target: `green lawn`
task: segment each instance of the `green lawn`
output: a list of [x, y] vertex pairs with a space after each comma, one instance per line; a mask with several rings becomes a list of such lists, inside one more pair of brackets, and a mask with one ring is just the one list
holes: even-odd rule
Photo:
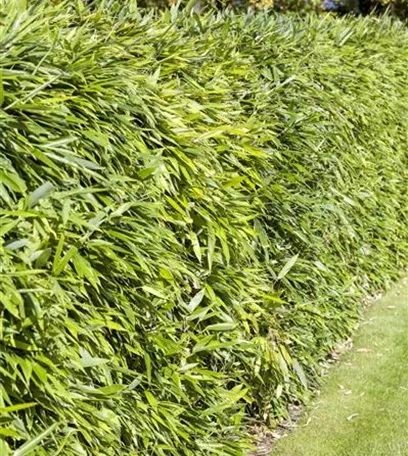
[[280, 440], [271, 456], [408, 456], [408, 282], [406, 278], [381, 300], [373, 304], [355, 337], [353, 349], [344, 355], [339, 365], [331, 371], [320, 395], [310, 404], [297, 430], [291, 435]]

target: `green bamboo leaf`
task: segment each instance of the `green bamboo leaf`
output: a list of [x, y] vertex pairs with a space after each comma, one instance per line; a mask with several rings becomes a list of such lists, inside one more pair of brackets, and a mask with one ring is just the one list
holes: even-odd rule
[[65, 241], [65, 237], [63, 233], [62, 233], [59, 240], [54, 257], [52, 270], [53, 270], [54, 273], [58, 266], [58, 265], [60, 262], [61, 255], [63, 250]]
[[146, 370], [146, 375], [148, 382], [149, 386], [151, 384], [152, 376], [152, 367], [150, 355], [146, 352], [144, 352], [144, 359]]
[[283, 391], [283, 385], [279, 384], [276, 389], [275, 395], [278, 400], [281, 396]]
[[185, 214], [185, 212], [183, 208], [173, 199], [169, 197], [166, 197], [166, 199], [171, 206], [178, 212], [184, 216]]
[[150, 392], [149, 391], [145, 391], [145, 394], [146, 398], [149, 403], [153, 408], [157, 408], [158, 404], [158, 402], [154, 395]]
[[7, 172], [4, 170], [0, 170], [0, 181], [1, 183], [6, 185], [14, 191], [17, 192], [21, 193], [25, 193], [27, 189], [26, 185], [23, 179], [22, 179], [15, 173], [11, 172]]
[[236, 176], [223, 185], [224, 188], [227, 188], [236, 186], [240, 184], [244, 181], [246, 180], [246, 176]]
[[0, 440], [0, 454], [3, 456], [7, 456], [11, 455], [11, 451], [9, 446], [7, 442], [5, 440], [1, 439]]
[[161, 290], [160, 289], [145, 285], [145, 286], [142, 287], [145, 292], [149, 294], [151, 294], [157, 297], [164, 299], [166, 299], [166, 294]]
[[212, 331], [227, 331], [231, 330], [235, 328], [235, 324], [233, 323], [221, 323], [217, 324], [213, 324], [206, 327], [207, 330]]
[[85, 350], [84, 350], [80, 361], [83, 368], [94, 367], [98, 366], [103, 365], [109, 362], [109, 359], [103, 358], [93, 357]]
[[0, 414], [6, 414], [22, 410], [36, 406], [38, 404], [35, 402], [30, 402], [28, 403], [18, 404], [1, 408], [0, 409]]
[[28, 94], [21, 100], [17, 100], [13, 102], [4, 108], [4, 111], [6, 111], [17, 105], [23, 106], [21, 105], [23, 105], [32, 98], [40, 92], [49, 86], [54, 82], [60, 77], [60, 75], [56, 75], [37, 87]]
[[141, 378], [143, 377], [136, 377], [128, 386], [127, 388], [130, 390], [136, 389], [135, 388], [139, 385], [140, 385], [143, 379]]
[[69, 219], [69, 217], [71, 210], [71, 200], [68, 199], [63, 202], [62, 213], [62, 217], [63, 225], [66, 225]]
[[211, 272], [214, 259], [214, 253], [215, 249], [216, 241], [215, 235], [213, 227], [209, 224], [208, 230], [207, 251], [207, 256], [208, 268]]
[[302, 384], [305, 389], [309, 388], [308, 387], [308, 384], [306, 376], [302, 367], [296, 359], [293, 359], [293, 368], [295, 372]]
[[0, 71], [0, 109], [3, 105], [4, 101], [4, 90], [3, 77], [3, 73], [4, 72]]
[[47, 181], [29, 195], [29, 206], [32, 207], [36, 205], [40, 200], [49, 196], [54, 189], [54, 185], [52, 183]]
[[187, 307], [188, 309], [191, 313], [194, 312], [194, 311], [202, 301], [205, 295], [205, 289], [203, 289], [198, 292], [195, 295], [191, 300]]
[[198, 2], [198, 0], [189, 0], [186, 6], [185, 7], [185, 12], [187, 15], [191, 15], [194, 10], [194, 8]]
[[200, 263], [201, 263], [201, 260], [202, 256], [200, 244], [197, 236], [196, 233], [192, 232], [190, 232], [190, 237], [192, 244], [194, 253]]
[[[16, 438], [20, 438], [20, 434], [16, 431], [12, 429], [4, 428], [0, 427], [0, 436]], [[9, 453], [2, 453], [0, 452], [1, 455], [7, 454]], [[1, 444], [0, 446], [0, 451], [1, 449]]]
[[60, 274], [71, 259], [77, 254], [78, 250], [75, 246], [72, 246], [58, 263], [54, 269], [54, 273], [56, 276]]
[[54, 423], [41, 433], [35, 437], [30, 440], [26, 442], [16, 450], [13, 454], [13, 456], [24, 456], [30, 453], [37, 448], [40, 443], [47, 437], [58, 427], [59, 423]]
[[28, 239], [22, 239], [18, 240], [11, 242], [5, 244], [5, 248], [12, 251], [17, 250], [23, 247], [25, 247], [29, 245], [29, 243]]
[[125, 389], [125, 386], [123, 385], [117, 384], [115, 385], [111, 385], [99, 388], [98, 387], [97, 393], [100, 394], [107, 396], [112, 396], [117, 394], [121, 392]]
[[299, 256], [297, 253], [296, 255], [290, 258], [286, 263], [282, 269], [279, 273], [277, 277], [277, 280], [279, 280], [283, 279], [296, 263]]

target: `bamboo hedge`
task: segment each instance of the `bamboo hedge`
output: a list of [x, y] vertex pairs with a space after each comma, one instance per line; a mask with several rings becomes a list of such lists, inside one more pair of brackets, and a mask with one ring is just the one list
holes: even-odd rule
[[174, 8], [159, 15], [140, 12], [132, 1], [86, 6], [81, 2], [15, 2], [1, 2], [0, 57], [0, 455], [117, 455], [243, 455], [250, 445], [245, 426], [260, 421], [272, 424], [285, 415], [288, 403], [305, 401], [321, 370], [321, 362], [337, 342], [346, 338], [355, 323], [361, 297], [388, 284], [401, 273], [408, 257], [407, 215], [408, 37], [404, 27], [387, 19], [352, 19], [277, 17], [264, 13], [241, 15], [226, 13], [198, 15]]

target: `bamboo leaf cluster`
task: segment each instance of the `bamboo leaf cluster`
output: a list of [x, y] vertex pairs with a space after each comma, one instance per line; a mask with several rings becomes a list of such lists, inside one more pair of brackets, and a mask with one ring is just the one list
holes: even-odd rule
[[404, 27], [387, 19], [343, 19], [223, 13], [187, 14], [175, 8], [159, 14], [140, 12], [134, 2], [54, 2], [2, 2], [0, 35], [0, 454], [4, 455], [184, 455], [243, 455], [250, 444], [245, 426], [261, 420], [272, 423], [285, 415], [288, 403], [305, 400], [321, 371], [320, 362], [337, 342], [348, 335], [359, 313], [358, 298], [395, 280], [406, 264], [408, 253], [407, 229], [408, 36]]

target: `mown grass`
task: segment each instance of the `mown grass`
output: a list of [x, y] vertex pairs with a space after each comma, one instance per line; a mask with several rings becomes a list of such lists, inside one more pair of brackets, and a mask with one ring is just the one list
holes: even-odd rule
[[408, 456], [408, 372], [407, 368], [408, 346], [408, 280], [395, 286], [392, 292], [374, 304], [365, 317], [356, 336], [352, 350], [342, 357], [340, 365], [333, 369], [323, 387], [321, 393], [312, 402], [308, 408], [298, 430], [288, 437], [282, 439], [272, 453], [273, 456], [391, 456]]
[[263, 14], [192, 14], [174, 8], [159, 15], [139, 12], [135, 2], [78, 1], [1, 2], [0, 39], [0, 158], [1, 162], [0, 217], [0, 400], [2, 453], [35, 451], [35, 455], [242, 455], [249, 444], [245, 431], [248, 422], [273, 421], [285, 415], [288, 402], [304, 400], [320, 371], [319, 360], [352, 329], [358, 312], [357, 298], [396, 279], [407, 260], [406, 203], [408, 101], [408, 37], [404, 27], [389, 20], [273, 17]]

